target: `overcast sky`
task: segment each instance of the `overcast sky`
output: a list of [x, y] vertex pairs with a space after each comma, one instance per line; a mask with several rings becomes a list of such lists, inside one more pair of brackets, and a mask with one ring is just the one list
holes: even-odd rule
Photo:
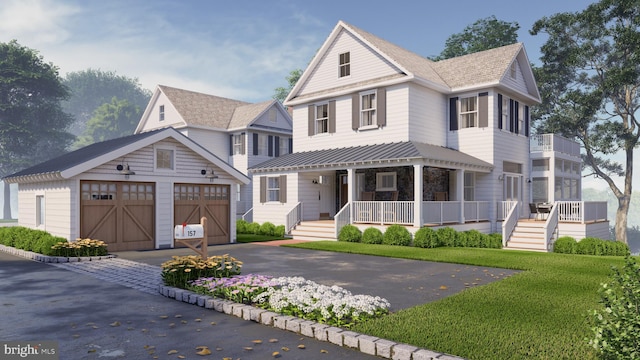
[[545, 39], [544, 35], [531, 36], [528, 32], [536, 20], [560, 12], [584, 10], [593, 1], [577, 0], [545, 0], [529, 1], [495, 0], [422, 1], [418, 0], [324, 0], [320, 1], [296, 0], [238, 0], [228, 1], [206, 0], [158, 0], [148, 1], [126, 0], [90, 1], [80, 0], [0, 0], [0, 43], [16, 39], [20, 44], [39, 51], [46, 61], [58, 66], [61, 75], [90, 68], [99, 69], [138, 79], [144, 88], [152, 90], [159, 84], [187, 89], [250, 102], [258, 102], [272, 98], [275, 87], [288, 86], [285, 78], [291, 70], [305, 67], [340, 19], [423, 56], [437, 55], [442, 51], [446, 39], [479, 19], [495, 15], [497, 19], [520, 24], [519, 41], [523, 42], [531, 62], [538, 63], [539, 49]]

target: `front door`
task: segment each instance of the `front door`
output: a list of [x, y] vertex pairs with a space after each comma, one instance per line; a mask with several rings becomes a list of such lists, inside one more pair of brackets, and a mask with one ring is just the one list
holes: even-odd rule
[[348, 175], [344, 174], [340, 176], [340, 182], [340, 209], [341, 209], [347, 204], [348, 200]]

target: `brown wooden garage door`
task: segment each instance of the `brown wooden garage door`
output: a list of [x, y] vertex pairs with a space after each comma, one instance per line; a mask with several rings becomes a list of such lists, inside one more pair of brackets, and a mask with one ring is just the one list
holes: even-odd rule
[[[208, 244], [225, 244], [230, 242], [229, 229], [230, 231], [230, 185], [225, 185], [174, 184], [174, 225], [184, 224], [182, 223], [195, 224], [200, 223], [201, 217], [206, 217], [208, 226], [207, 230], [208, 238]], [[178, 242], [174, 246], [181, 246]]]
[[84, 238], [98, 239], [107, 243], [109, 252], [120, 251], [153, 249], [155, 245], [155, 237], [154, 233], [155, 225], [155, 187], [153, 183], [120, 182], [92, 181], [81, 181], [81, 187], [80, 236]]

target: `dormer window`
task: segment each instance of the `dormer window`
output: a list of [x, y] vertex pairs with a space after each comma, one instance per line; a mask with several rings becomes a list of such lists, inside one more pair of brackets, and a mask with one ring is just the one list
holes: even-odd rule
[[345, 52], [347, 53], [343, 53], [339, 54], [339, 76], [340, 78], [348, 76], [350, 76], [350, 52]]
[[165, 119], [165, 110], [164, 105], [160, 105], [159, 108], [159, 121], [164, 121]]

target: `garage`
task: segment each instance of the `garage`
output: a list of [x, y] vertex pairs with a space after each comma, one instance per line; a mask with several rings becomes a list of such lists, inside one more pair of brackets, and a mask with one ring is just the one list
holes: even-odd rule
[[145, 250], [155, 248], [154, 220], [155, 192], [154, 183], [96, 181], [81, 181], [80, 237], [101, 240], [108, 244], [109, 251]]
[[[214, 184], [209, 185], [197, 184], [174, 184], [174, 224], [181, 224], [185, 223], [192, 224], [200, 223], [202, 216], [207, 218], [207, 236], [209, 245], [218, 244], [225, 244], [231, 242], [230, 233], [230, 186]], [[175, 243], [176, 247], [184, 246], [179, 243]]]

